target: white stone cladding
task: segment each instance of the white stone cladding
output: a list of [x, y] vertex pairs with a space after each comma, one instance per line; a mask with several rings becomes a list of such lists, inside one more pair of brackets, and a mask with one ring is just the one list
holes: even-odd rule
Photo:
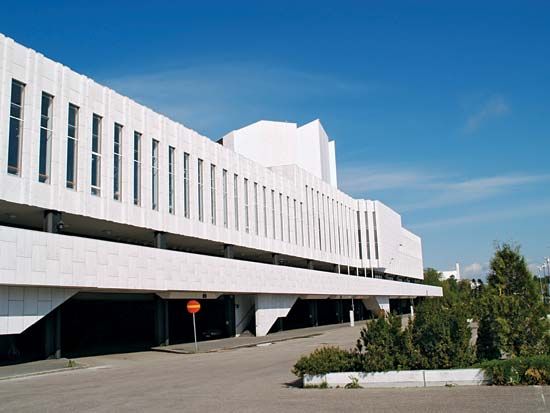
[[22, 286], [4, 286], [0, 285], [0, 335], [15, 334], [19, 334], [46, 315], [77, 292], [77, 290], [62, 288], [34, 287]]
[[380, 296], [400, 297], [429, 296], [441, 296], [441, 288], [419, 284], [365, 277], [359, 277], [320, 271], [195, 254], [71, 236], [0, 226], [0, 250], [2, 254], [0, 261], [0, 285], [60, 287], [82, 290], [92, 289], [159, 292], [168, 291], [189, 291], [237, 294], [287, 294], [320, 298], [332, 296], [355, 297]]

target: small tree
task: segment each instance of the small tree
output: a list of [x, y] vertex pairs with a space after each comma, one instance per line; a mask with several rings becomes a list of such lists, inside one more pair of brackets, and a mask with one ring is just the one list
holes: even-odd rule
[[487, 283], [479, 302], [479, 325], [477, 345], [478, 357], [482, 360], [492, 359], [504, 357], [527, 356], [546, 353], [550, 350], [547, 346], [549, 326], [545, 316], [545, 310], [540, 292], [531, 273], [529, 272], [525, 259], [520, 253], [519, 247], [508, 244], [497, 245], [490, 267]]
[[441, 273], [435, 269], [430, 267], [424, 270], [424, 276], [423, 283], [427, 285], [440, 286], [441, 286]]
[[373, 321], [361, 330], [360, 337], [357, 341], [357, 351], [358, 361], [364, 371], [370, 372], [375, 371], [386, 371], [398, 368], [405, 368], [408, 366], [399, 366], [399, 361], [395, 358], [402, 353], [401, 340], [401, 318], [390, 314], [387, 318], [381, 317]]
[[418, 353], [412, 358], [416, 358], [418, 367], [428, 369], [465, 367], [471, 365], [475, 358], [473, 349], [470, 344], [471, 332], [466, 316], [465, 305], [455, 302], [449, 306], [445, 299], [434, 298], [422, 302], [417, 308], [414, 321], [408, 326], [411, 330], [413, 347]]

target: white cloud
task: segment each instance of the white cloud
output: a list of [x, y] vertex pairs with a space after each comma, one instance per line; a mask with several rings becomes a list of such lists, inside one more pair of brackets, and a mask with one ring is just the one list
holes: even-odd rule
[[435, 180], [437, 176], [428, 174], [422, 171], [411, 169], [404, 169], [390, 165], [384, 166], [365, 166], [352, 165], [339, 168], [338, 174], [339, 186], [344, 192], [355, 193], [362, 193], [370, 191], [395, 189], [406, 188], [414, 188], [426, 186]]
[[462, 275], [461, 273], [462, 278], [468, 278], [472, 279], [473, 278], [477, 279], [480, 278], [485, 279], [489, 269], [488, 263], [483, 263], [475, 262], [465, 266], [462, 270]]
[[478, 130], [480, 126], [488, 120], [500, 117], [506, 115], [510, 110], [509, 106], [505, 100], [501, 97], [493, 97], [488, 100], [474, 113], [469, 116], [466, 122], [465, 129], [466, 133], [472, 133]]
[[[292, 105], [315, 108], [317, 103], [325, 99], [363, 95], [371, 90], [371, 86], [365, 83], [318, 73], [305, 72], [275, 65], [261, 64], [245, 62], [228, 62], [224, 63], [192, 66], [151, 73], [134, 74], [101, 80], [114, 89], [189, 127], [215, 135], [210, 138], [217, 139], [221, 134], [261, 119], [284, 116]], [[293, 119], [272, 119], [276, 120], [295, 120]]]
[[450, 175], [394, 165], [367, 165], [363, 166], [352, 164], [339, 169], [339, 186], [344, 191], [358, 197], [377, 198], [385, 191], [390, 190], [394, 192], [398, 190], [406, 194], [411, 193], [409, 200], [399, 206], [399, 211], [404, 212], [414, 210], [439, 208], [447, 206], [469, 203], [493, 198], [499, 195], [508, 193], [521, 187], [543, 182], [550, 182], [550, 174], [534, 174], [514, 173], [503, 175], [465, 179]]
[[507, 208], [501, 208], [498, 210], [490, 209], [477, 214], [471, 214], [441, 219], [433, 219], [425, 222], [415, 223], [408, 226], [412, 229], [415, 230], [435, 229], [439, 230], [445, 228], [471, 224], [491, 222], [504, 220], [517, 219], [533, 216], [547, 216], [550, 209], [550, 200], [540, 201], [541, 202], [520, 205], [512, 204]]
[[476, 178], [460, 181], [432, 182], [425, 188], [432, 189], [432, 195], [422, 200], [421, 202], [413, 203], [404, 206], [403, 210], [407, 211], [412, 210], [436, 208], [452, 205], [468, 203], [488, 199], [511, 191], [519, 187], [535, 183], [550, 181], [550, 175], [544, 174], [540, 175], [510, 174], [510, 175]]

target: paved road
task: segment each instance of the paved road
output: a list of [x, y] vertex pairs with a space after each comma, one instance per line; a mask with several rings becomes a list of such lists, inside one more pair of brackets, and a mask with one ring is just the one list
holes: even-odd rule
[[449, 412], [488, 411], [549, 412], [550, 387], [460, 387], [448, 388], [327, 390], [299, 389], [288, 385], [296, 379], [289, 371], [296, 358], [322, 344], [353, 345], [359, 333], [358, 327], [334, 329], [318, 336], [281, 342], [266, 346], [192, 355], [151, 352], [95, 357], [77, 360], [93, 367], [88, 369], [17, 379], [0, 381], [0, 411], [12, 412], [31, 411], [97, 411], [101, 412], [124, 411], [162, 411], [175, 410], [208, 412], [212, 411], [267, 412], [292, 411], [309, 412], [342, 411]]

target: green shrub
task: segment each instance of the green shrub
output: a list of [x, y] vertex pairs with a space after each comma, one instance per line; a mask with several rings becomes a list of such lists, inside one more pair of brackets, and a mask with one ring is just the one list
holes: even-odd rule
[[457, 368], [470, 366], [475, 360], [475, 353], [473, 348], [470, 344], [471, 332], [467, 319], [467, 314], [463, 305], [457, 303], [451, 307], [441, 298], [431, 298], [418, 305], [414, 320], [409, 326], [411, 330], [413, 348], [418, 352], [412, 360], [415, 364], [411, 367], [425, 369], [438, 369]]
[[525, 259], [521, 254], [519, 247], [507, 244], [497, 245], [494, 256], [491, 261], [491, 268], [488, 278], [488, 284], [478, 301], [479, 325], [477, 345], [477, 355], [480, 360], [498, 359], [504, 356], [511, 357], [523, 357], [548, 354], [550, 350], [548, 344], [550, 340], [548, 333], [550, 324], [546, 318], [546, 310], [542, 300], [539, 286], [530, 272]]
[[303, 356], [297, 361], [292, 370], [293, 373], [299, 377], [303, 377], [305, 374], [314, 375], [318, 375], [333, 372], [343, 372], [354, 371], [357, 369], [356, 364], [356, 358], [353, 352], [332, 346], [317, 348], [309, 355]]
[[357, 341], [357, 356], [360, 370], [367, 372], [375, 372], [409, 368], [406, 362], [406, 357], [403, 357], [405, 341], [401, 327], [401, 319], [394, 315], [390, 315], [386, 318], [381, 317], [373, 321], [361, 330], [360, 337]]
[[533, 356], [531, 357], [518, 357], [506, 360], [494, 360], [483, 362], [478, 366], [485, 372], [492, 384], [497, 385], [518, 385], [522, 384], [531, 385], [546, 385], [550, 384], [550, 356]]

